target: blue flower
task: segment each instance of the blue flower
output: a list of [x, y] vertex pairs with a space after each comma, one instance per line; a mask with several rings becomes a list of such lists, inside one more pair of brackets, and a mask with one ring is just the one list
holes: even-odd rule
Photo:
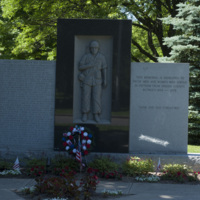
[[88, 137], [91, 138], [92, 138], [92, 134], [88, 134]]

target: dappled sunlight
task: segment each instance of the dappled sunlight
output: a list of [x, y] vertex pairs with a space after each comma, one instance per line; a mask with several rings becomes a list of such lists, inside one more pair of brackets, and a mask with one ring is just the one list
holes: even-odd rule
[[169, 142], [167, 141], [152, 137], [143, 135], [141, 135], [140, 137], [139, 135], [139, 140], [142, 140], [153, 143], [167, 147], [165, 146], [169, 145]]
[[165, 199], [175, 199], [175, 198], [169, 195], [160, 195], [160, 198]]

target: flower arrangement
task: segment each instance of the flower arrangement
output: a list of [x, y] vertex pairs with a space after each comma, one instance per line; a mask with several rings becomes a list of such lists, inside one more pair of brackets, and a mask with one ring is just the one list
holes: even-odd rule
[[5, 170], [1, 172], [0, 171], [0, 175], [19, 175], [22, 173], [18, 170]]
[[139, 176], [135, 177], [135, 180], [141, 182], [147, 181], [148, 182], [156, 182], [160, 181], [160, 177], [156, 176], [157, 175], [152, 175], [148, 176], [142, 175], [143, 176]]
[[63, 133], [63, 139], [62, 137], [63, 143], [63, 145], [68, 152], [68, 153], [73, 155], [76, 156], [78, 151], [81, 152], [82, 156], [87, 155], [91, 149], [92, 139], [93, 137], [91, 133], [89, 133], [90, 131], [83, 127], [76, 125], [75, 127], [71, 127], [70, 130], [70, 131]]

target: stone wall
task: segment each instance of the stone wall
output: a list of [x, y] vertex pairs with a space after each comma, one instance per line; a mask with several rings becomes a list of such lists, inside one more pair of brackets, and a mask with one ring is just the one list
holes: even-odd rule
[[56, 65], [55, 61], [46, 61], [6, 60], [0, 60], [0, 155], [12, 156], [16, 155], [41, 153], [42, 152], [48, 153], [53, 152], [54, 144], [54, 125], [55, 79], [55, 71]]

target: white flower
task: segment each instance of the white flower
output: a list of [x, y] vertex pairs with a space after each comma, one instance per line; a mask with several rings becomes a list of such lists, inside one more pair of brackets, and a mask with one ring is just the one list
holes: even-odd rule
[[83, 131], [84, 131], [84, 127], [80, 127], [80, 130]]
[[87, 140], [87, 144], [91, 144], [92, 141], [89, 139]]
[[137, 177], [134, 179], [141, 182], [145, 181], [152, 182], [156, 182], [160, 180], [160, 178], [159, 177], [154, 175], [149, 176], [145, 176], [143, 175], [139, 177]]
[[70, 136], [71, 134], [71, 132], [69, 132], [68, 131], [67, 136]]
[[86, 150], [87, 149], [85, 145], [81, 147], [83, 148], [81, 149]]
[[102, 192], [102, 193], [112, 195], [121, 195], [124, 193], [120, 190], [108, 190], [104, 189]]
[[86, 140], [82, 140], [82, 144], [85, 144], [86, 142]]
[[89, 133], [85, 132], [84, 131], [83, 136], [87, 137], [89, 135], [87, 134]]
[[0, 175], [7, 175], [9, 174], [14, 175], [18, 175], [22, 173], [18, 170], [5, 170], [1, 172], [0, 171]]
[[75, 128], [74, 127], [72, 131], [73, 133], [78, 131], [77, 130], [76, 128]]
[[75, 149], [73, 149], [73, 153], [76, 153], [77, 150]]
[[67, 145], [65, 149], [68, 150], [69, 150], [70, 147], [68, 146]]

